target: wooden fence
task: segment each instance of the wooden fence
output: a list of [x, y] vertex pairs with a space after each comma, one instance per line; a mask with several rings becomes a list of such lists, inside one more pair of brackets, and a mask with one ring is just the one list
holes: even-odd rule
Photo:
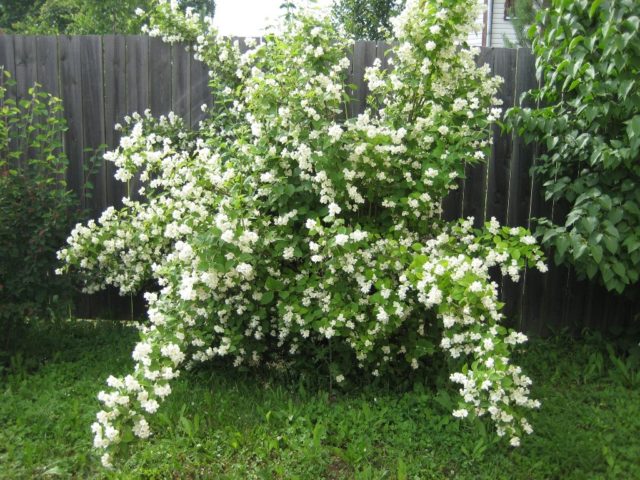
[[[23, 99], [34, 82], [63, 100], [64, 112], [69, 128], [63, 142], [70, 161], [67, 177], [70, 187], [79, 193], [82, 203], [97, 215], [108, 205], [119, 205], [125, 186], [113, 179], [114, 167], [103, 161], [93, 179], [95, 189], [91, 198], [82, 197], [83, 166], [92, 154], [85, 149], [94, 149], [102, 144], [116, 145], [119, 137], [113, 126], [127, 114], [148, 109], [157, 115], [173, 111], [182, 116], [188, 124], [195, 125], [203, 116], [201, 106], [212, 101], [207, 85], [207, 69], [179, 46], [170, 46], [156, 39], [140, 36], [24, 36], [0, 35], [0, 64], [12, 73], [16, 82], [8, 94]], [[544, 275], [528, 270], [517, 285], [503, 279], [501, 292], [511, 324], [535, 335], [567, 328], [574, 332], [584, 327], [601, 328], [620, 328], [629, 323], [640, 309], [640, 301], [610, 294], [595, 284], [578, 280], [571, 269], [553, 267]], [[446, 199], [443, 205], [446, 217], [474, 216], [478, 223], [493, 216], [504, 224], [530, 226], [532, 218], [544, 216], [561, 219], [562, 209], [543, 200], [538, 183], [529, 173], [535, 158], [534, 147], [525, 145], [518, 137], [501, 133], [496, 125], [492, 155], [486, 164], [468, 168], [460, 189]], [[506, 79], [499, 93], [506, 107], [516, 105], [522, 93], [536, 86], [534, 60], [530, 50], [523, 49], [483, 48], [478, 59], [479, 64], [489, 64], [493, 72]], [[351, 108], [353, 115], [362, 111], [367, 92], [363, 77], [365, 68], [379, 57], [385, 65], [388, 45], [381, 42], [358, 42], [350, 56], [352, 61], [350, 82], [358, 86]], [[130, 315], [129, 300], [118, 299], [112, 291], [83, 299], [79, 304], [79, 315], [125, 317]], [[134, 301], [136, 313], [143, 311], [140, 299]]]

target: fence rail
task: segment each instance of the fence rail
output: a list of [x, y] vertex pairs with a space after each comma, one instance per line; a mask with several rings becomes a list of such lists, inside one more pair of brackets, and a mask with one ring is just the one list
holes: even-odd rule
[[[170, 46], [157, 39], [127, 35], [85, 36], [40, 36], [0, 35], [0, 65], [11, 72], [16, 82], [8, 94], [19, 99], [27, 96], [29, 88], [36, 82], [45, 90], [62, 98], [68, 128], [64, 140], [64, 148], [69, 160], [67, 179], [71, 188], [78, 193], [83, 205], [97, 214], [110, 205], [118, 205], [125, 192], [123, 184], [113, 179], [114, 168], [103, 161], [92, 179], [95, 189], [90, 199], [82, 194], [83, 168], [92, 154], [86, 149], [94, 149], [103, 144], [114, 147], [120, 139], [113, 126], [128, 114], [149, 109], [157, 116], [172, 111], [184, 118], [187, 124], [194, 125], [203, 117], [201, 105], [213, 103], [207, 86], [208, 76], [207, 69], [180, 46]], [[595, 284], [578, 280], [572, 270], [562, 267], [552, 267], [549, 273], [542, 275], [532, 270], [525, 272], [518, 284], [500, 278], [501, 294], [511, 324], [533, 334], [566, 328], [575, 331], [585, 327], [599, 328], [624, 327], [640, 309], [640, 301], [610, 294]], [[493, 216], [504, 224], [530, 226], [532, 218], [548, 216], [556, 220], [563, 214], [558, 206], [544, 201], [539, 185], [529, 174], [535, 159], [534, 147], [525, 145], [517, 136], [502, 133], [495, 125], [492, 155], [486, 164], [468, 167], [460, 189], [449, 196], [443, 203], [445, 217], [474, 216], [478, 223]], [[529, 49], [482, 48], [477, 63], [489, 65], [493, 73], [505, 79], [499, 93], [505, 107], [516, 105], [522, 93], [536, 86], [534, 59]], [[362, 112], [367, 92], [363, 72], [377, 57], [386, 65], [386, 43], [362, 41], [357, 43], [349, 55], [351, 59], [350, 82], [358, 86], [351, 107], [351, 114]], [[91, 317], [106, 315], [125, 318], [131, 314], [129, 300], [119, 299], [113, 291], [79, 300], [78, 314]], [[143, 311], [140, 299], [135, 299], [136, 313]]]

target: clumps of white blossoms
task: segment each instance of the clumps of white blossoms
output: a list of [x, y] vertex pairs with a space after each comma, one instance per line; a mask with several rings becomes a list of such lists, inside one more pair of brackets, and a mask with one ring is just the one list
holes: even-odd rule
[[228, 357], [235, 366], [303, 361], [320, 349], [332, 348], [330, 373], [341, 386], [363, 371], [374, 375], [422, 368], [440, 348], [457, 367], [450, 379], [460, 386], [460, 400], [455, 417], [487, 416], [514, 447], [531, 428], [523, 413], [539, 404], [529, 398], [530, 379], [509, 360], [512, 349], [527, 338], [502, 326], [497, 287], [489, 273], [495, 267], [516, 280], [525, 266], [545, 269], [541, 252], [526, 229], [502, 227], [494, 220], [475, 230], [470, 219], [451, 223], [441, 219], [441, 201], [457, 184], [466, 164], [481, 161], [490, 149], [490, 122], [500, 114], [495, 96], [500, 80], [474, 62], [477, 52], [465, 43], [480, 8], [475, 0], [416, 0], [395, 20], [395, 47], [385, 70], [377, 63], [365, 73], [371, 93], [364, 113], [347, 119], [349, 104], [347, 44], [334, 33], [329, 20], [302, 13], [282, 26], [282, 31], [244, 49], [217, 34], [210, 21], [162, 0], [148, 16], [150, 34], [189, 44], [197, 57], [208, 65], [215, 104], [206, 110], [208, 117], [194, 130], [189, 130], [173, 115], [156, 120], [147, 115], [129, 118], [119, 147], [106, 155], [118, 168], [117, 177], [124, 181], [141, 175], [143, 200], [125, 199], [122, 209], [106, 211], [98, 222], [76, 227], [61, 255], [66, 267], [84, 273], [89, 292], [114, 284], [125, 294], [152, 285], [147, 295], [149, 320], [134, 351], [135, 370], [123, 378], [109, 377], [107, 390], [98, 395], [104, 406], [92, 428], [105, 465], [129, 440], [150, 437], [154, 414], [171, 391], [170, 382], [184, 369], [215, 357]]

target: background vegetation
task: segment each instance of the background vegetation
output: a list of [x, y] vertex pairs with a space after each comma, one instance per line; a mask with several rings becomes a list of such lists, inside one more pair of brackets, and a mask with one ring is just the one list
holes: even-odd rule
[[406, 0], [336, 0], [333, 5], [332, 14], [335, 25], [342, 27], [349, 37], [359, 40], [381, 40], [386, 38], [391, 30], [390, 19], [401, 11]]
[[[28, 34], [111, 34], [120, 33], [135, 34], [139, 33], [143, 22], [135, 13], [136, 8], [148, 9], [153, 2], [149, 0], [4, 0], [0, 6], [0, 29], [9, 32]], [[184, 8], [190, 7], [202, 13], [213, 16], [215, 9], [215, 0], [182, 0], [180, 5]]]
[[[48, 319], [62, 314], [70, 305], [73, 289], [68, 277], [60, 277], [53, 274], [57, 264], [56, 251], [65, 240], [74, 224], [83, 218], [77, 199], [68, 188], [65, 178], [67, 159], [62, 150], [62, 135], [66, 127], [61, 111], [62, 107], [60, 100], [35, 88], [30, 89], [28, 98], [17, 101], [5, 97], [5, 87], [0, 86], [0, 327], [3, 333], [0, 349], [0, 365], [5, 361], [12, 344], [20, 333], [17, 329], [29, 318]], [[0, 68], [0, 76], [5, 77], [5, 85], [12, 84], [8, 74]]]
[[571, 2], [554, 0], [550, 9], [539, 12], [536, 23], [544, 26], [544, 31], [537, 37], [535, 27], [530, 30], [541, 88], [530, 92], [528, 98], [541, 108], [516, 108], [507, 113], [507, 119], [528, 142], [539, 142], [546, 148], [538, 158], [534, 173], [543, 184], [546, 199], [557, 203], [555, 218], [540, 219], [538, 232], [546, 245], [554, 248], [556, 262], [571, 264], [579, 275], [601, 281], [606, 288], [621, 293], [627, 289], [635, 291], [640, 274], [640, 127], [640, 3], [631, 0], [593, 1], [582, 0]]

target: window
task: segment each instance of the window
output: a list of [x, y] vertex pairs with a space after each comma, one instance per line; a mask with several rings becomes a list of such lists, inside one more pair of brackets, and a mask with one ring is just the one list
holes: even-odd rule
[[504, 19], [507, 20], [511, 20], [515, 18], [515, 6], [516, 0], [505, 0], [504, 5]]

